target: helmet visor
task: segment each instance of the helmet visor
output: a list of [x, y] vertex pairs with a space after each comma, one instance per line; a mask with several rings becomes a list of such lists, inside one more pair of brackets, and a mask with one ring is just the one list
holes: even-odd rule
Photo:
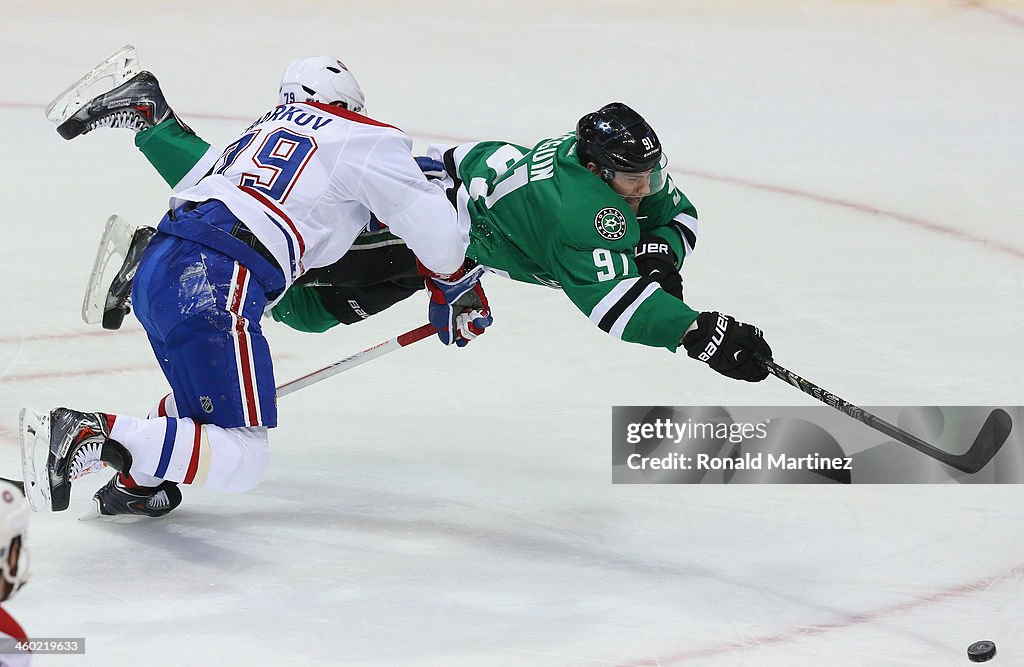
[[667, 158], [663, 153], [658, 164], [651, 170], [638, 172], [616, 171], [612, 172], [611, 185], [621, 195], [628, 198], [637, 197], [641, 198], [658, 192], [665, 187], [667, 180]]
[[658, 163], [651, 172], [651, 180], [650, 185], [652, 194], [659, 192], [666, 185], [667, 179], [667, 172], [668, 160], [666, 155], [663, 152]]

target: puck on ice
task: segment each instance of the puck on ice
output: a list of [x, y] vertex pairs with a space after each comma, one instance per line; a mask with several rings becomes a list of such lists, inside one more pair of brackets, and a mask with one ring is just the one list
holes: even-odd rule
[[967, 652], [970, 661], [975, 662], [985, 662], [991, 660], [996, 654], [996, 647], [993, 641], [984, 640], [973, 643], [968, 647]]

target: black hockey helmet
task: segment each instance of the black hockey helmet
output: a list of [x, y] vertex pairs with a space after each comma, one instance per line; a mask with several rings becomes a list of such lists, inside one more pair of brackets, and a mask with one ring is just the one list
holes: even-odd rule
[[584, 116], [577, 122], [577, 155], [582, 166], [592, 162], [600, 168], [602, 178], [606, 181], [611, 181], [616, 171], [635, 173], [654, 169], [659, 166], [662, 156], [661, 144], [652, 127], [635, 111], [621, 102], [614, 102]]

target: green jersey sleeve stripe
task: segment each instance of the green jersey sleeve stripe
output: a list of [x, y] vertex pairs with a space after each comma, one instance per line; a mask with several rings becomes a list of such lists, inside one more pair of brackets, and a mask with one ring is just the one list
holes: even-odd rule
[[600, 327], [604, 317], [616, 304], [641, 278], [636, 277], [621, 281], [612, 288], [594, 307], [589, 315], [589, 319], [596, 325]]
[[597, 304], [591, 313], [589, 319], [606, 332], [621, 339], [622, 333], [632, 316], [642, 303], [654, 293], [658, 286], [649, 276], [644, 278], [632, 278], [621, 281]]
[[686, 214], [679, 214], [672, 220], [673, 224], [681, 234], [684, 242], [686, 255], [689, 256], [693, 251], [697, 242], [697, 235], [698, 223], [697, 219]]
[[622, 312], [609, 332], [614, 337], [621, 339], [626, 328], [630, 322], [634, 314], [646, 300], [652, 296], [660, 287], [658, 283], [652, 281], [628, 307]]

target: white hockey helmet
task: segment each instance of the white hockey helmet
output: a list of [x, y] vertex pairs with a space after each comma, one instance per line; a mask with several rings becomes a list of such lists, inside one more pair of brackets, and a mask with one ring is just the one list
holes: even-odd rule
[[328, 56], [298, 58], [290, 64], [283, 75], [280, 87], [280, 103], [311, 101], [329, 104], [339, 104], [350, 111], [363, 113], [365, 105], [364, 94], [355, 78], [341, 60]]
[[17, 486], [6, 481], [0, 481], [0, 570], [3, 580], [0, 584], [0, 601], [10, 599], [28, 581], [29, 571], [29, 560], [26, 542], [28, 524], [30, 512], [23, 493]]

